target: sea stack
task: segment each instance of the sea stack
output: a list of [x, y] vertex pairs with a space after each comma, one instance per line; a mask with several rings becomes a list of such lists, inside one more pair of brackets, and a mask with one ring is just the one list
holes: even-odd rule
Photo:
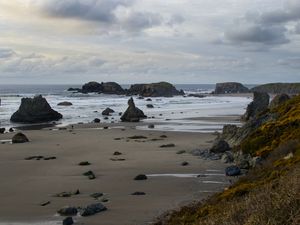
[[122, 116], [121, 119], [122, 122], [138, 122], [140, 119], [145, 118], [146, 118], [146, 116], [143, 111], [136, 107], [134, 101], [132, 97], [128, 100], [128, 107], [127, 109]]
[[10, 120], [13, 122], [26, 123], [35, 123], [48, 122], [58, 120], [62, 118], [62, 115], [56, 111], [52, 109], [50, 105], [48, 104], [47, 100], [40, 95], [39, 95], [32, 98], [22, 98], [20, 108], [12, 115]]
[[240, 83], [234, 82], [226, 82], [224, 83], [217, 83], [216, 86], [214, 93], [215, 94], [225, 94], [242, 93], [248, 93], [250, 92], [248, 88], [244, 86]]

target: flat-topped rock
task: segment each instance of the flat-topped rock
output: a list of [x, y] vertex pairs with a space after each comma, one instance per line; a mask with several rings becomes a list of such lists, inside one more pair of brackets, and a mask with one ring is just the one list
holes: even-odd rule
[[51, 108], [52, 107], [48, 104], [47, 100], [40, 95], [39, 95], [32, 98], [22, 98], [20, 108], [12, 115], [10, 120], [13, 122], [26, 123], [35, 123], [48, 122], [58, 120], [62, 118], [62, 114], [59, 113]]
[[243, 84], [235, 82], [226, 82], [224, 83], [217, 83], [216, 86], [214, 93], [215, 94], [224, 94], [241, 93], [248, 93], [250, 92], [248, 88], [243, 85]]
[[120, 95], [125, 94], [125, 92], [124, 90], [118, 83], [114, 82], [109, 82], [103, 83], [105, 82], [99, 83], [94, 81], [86, 83], [82, 86], [82, 90], [80, 90], [84, 93], [98, 93], [111, 94], [115, 94]]
[[181, 91], [179, 91], [171, 84], [167, 82], [158, 82], [160, 83], [142, 84], [137, 84], [131, 85], [130, 89], [127, 92], [128, 95], [139, 95], [143, 97], [170, 97], [178, 95], [184, 95], [184, 93], [181, 89]]

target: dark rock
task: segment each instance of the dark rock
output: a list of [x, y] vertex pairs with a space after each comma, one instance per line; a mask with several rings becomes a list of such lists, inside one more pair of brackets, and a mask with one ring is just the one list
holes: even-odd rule
[[140, 135], [134, 135], [136, 136], [131, 136], [127, 138], [130, 139], [134, 139], [132, 140], [141, 139], [147, 139], [147, 137]]
[[167, 136], [166, 135], [162, 135], [159, 137], [163, 138], [167, 138]]
[[88, 83], [87, 83], [82, 86], [82, 92], [85, 93], [93, 93], [91, 92], [101, 93], [103, 91], [103, 87], [100, 83], [93, 81]]
[[98, 192], [96, 193], [94, 193], [89, 196], [96, 199], [97, 199], [103, 196], [105, 194]]
[[70, 102], [66, 101], [62, 102], [61, 102], [56, 105], [60, 106], [70, 106], [74, 105]]
[[133, 179], [136, 180], [147, 180], [148, 179], [146, 175], [142, 174], [138, 175]]
[[117, 151], [112, 154], [116, 156], [122, 155], [122, 153]]
[[239, 167], [237, 166], [229, 166], [231, 167], [227, 167], [225, 170], [226, 177], [227, 176], [237, 176], [241, 174], [241, 171]]
[[40, 206], [46, 206], [50, 204], [51, 202], [50, 201], [46, 201], [41, 203], [40, 202]]
[[103, 115], [109, 116], [110, 114], [115, 112], [115, 111], [109, 108], [107, 108], [102, 112], [102, 116]]
[[95, 174], [91, 171], [88, 171], [82, 174], [85, 176], [86, 176], [91, 180], [95, 179], [96, 178]]
[[126, 111], [124, 113], [120, 119], [124, 122], [137, 122], [141, 119], [146, 117], [142, 110], [141, 110], [135, 106], [133, 99], [134, 98], [130, 98], [128, 102], [128, 107]]
[[155, 127], [155, 125], [153, 124], [151, 124], [149, 125], [148, 126], [149, 129], [154, 129]]
[[63, 220], [63, 225], [73, 225], [74, 223], [73, 219], [71, 218], [73, 217], [68, 217]]
[[207, 96], [200, 94], [199, 94], [189, 94], [188, 97], [192, 97], [203, 98]]
[[84, 217], [91, 216], [103, 211], [107, 210], [107, 209], [104, 205], [100, 203], [95, 203], [97, 204], [93, 204], [89, 205], [81, 210], [80, 215]]
[[141, 96], [140, 96], [136, 99], [142, 100], [143, 99], [145, 98]]
[[177, 154], [183, 154], [187, 152], [184, 150], [180, 150], [175, 153]]
[[280, 105], [284, 103], [290, 99], [289, 95], [285, 94], [280, 94], [276, 95], [273, 99], [270, 104], [270, 108], [272, 109], [275, 108]]
[[12, 138], [12, 143], [22, 143], [29, 142], [29, 139], [22, 133], [19, 133], [15, 134]]
[[175, 144], [171, 143], [172, 144], [165, 144], [160, 146], [160, 148], [168, 148], [175, 147]]
[[234, 82], [227, 82], [225, 83], [217, 83], [216, 86], [214, 93], [215, 94], [222, 94], [239, 93], [248, 93], [250, 92], [249, 89], [244, 86], [240, 83]]
[[87, 166], [92, 164], [87, 161], [83, 161], [78, 164], [78, 165], [83, 166]]
[[142, 196], [140, 195], [146, 195], [146, 193], [145, 192], [141, 192], [137, 191], [139, 192], [135, 192], [130, 195]]
[[33, 98], [22, 98], [20, 107], [19, 108], [11, 117], [11, 121], [13, 122], [28, 123], [34, 123], [47, 122], [55, 120], [58, 120], [62, 118], [62, 115], [51, 108], [46, 99], [39, 95], [40, 96], [36, 96]]
[[14, 128], [9, 128], [9, 132], [14, 132]]
[[93, 82], [95, 81], [84, 84], [82, 87], [82, 92], [85, 93], [98, 93], [111, 94], [115, 94], [120, 95], [125, 94], [125, 92], [122, 87], [118, 84], [114, 82], [109, 82], [103, 83]]
[[254, 92], [254, 96], [253, 100], [247, 107], [247, 109], [245, 115], [244, 114], [243, 119], [245, 119], [247, 121], [251, 119], [256, 118], [258, 114], [268, 109], [270, 96], [266, 93], [262, 92]]
[[224, 140], [216, 140], [213, 145], [211, 149], [210, 148], [210, 152], [215, 153], [223, 153], [230, 150], [230, 147], [228, 143]]
[[100, 123], [102, 121], [98, 118], [96, 118], [92, 121], [95, 123]]
[[147, 104], [146, 107], [149, 108], [153, 108], [155, 107], [151, 104]]
[[181, 89], [181, 91], [176, 90], [176, 89], [172, 84], [165, 82], [158, 82], [160, 83], [142, 84], [137, 84], [131, 85], [130, 89], [128, 90], [128, 94], [131, 95], [139, 95], [145, 97], [171, 97], [177, 95], [184, 95], [184, 93]]
[[57, 211], [58, 214], [62, 216], [73, 216], [77, 215], [78, 212], [77, 208], [73, 207], [67, 207], [69, 206], [65, 207]]
[[184, 166], [188, 166], [189, 164], [189, 163], [185, 161], [186, 162], [182, 162], [181, 165]]
[[54, 160], [57, 159], [57, 158], [53, 156], [54, 157], [44, 157], [45, 162], [46, 161], [50, 160]]
[[146, 101], [152, 101], [152, 99], [151, 98], [147, 98]]
[[73, 87], [70, 88], [66, 91], [75, 92], [80, 92], [83, 90], [79, 88], [71, 88]]
[[5, 128], [0, 128], [0, 134], [3, 134], [5, 132]]

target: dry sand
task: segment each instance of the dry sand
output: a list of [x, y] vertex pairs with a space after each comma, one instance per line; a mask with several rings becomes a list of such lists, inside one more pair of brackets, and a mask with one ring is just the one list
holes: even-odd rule
[[[149, 224], [153, 219], [169, 209], [173, 209], [194, 199], [198, 200], [206, 197], [214, 192], [221, 190], [228, 185], [228, 180], [223, 174], [226, 166], [219, 161], [205, 161], [189, 154], [175, 154], [180, 150], [192, 150], [196, 148], [206, 149], [210, 146], [215, 137], [213, 134], [172, 132], [150, 131], [143, 131], [134, 129], [134, 125], [125, 124], [125, 130], [115, 124], [115, 128], [105, 130], [99, 129], [102, 125], [86, 125], [76, 126], [74, 130], [31, 130], [23, 131], [30, 138], [30, 143], [18, 144], [0, 144], [0, 174], [1, 178], [0, 189], [0, 224], [15, 224], [11, 222], [26, 224], [43, 224], [42, 222], [60, 221], [64, 219], [56, 215], [56, 211], [64, 206], [84, 206], [98, 201], [88, 196], [95, 192], [103, 192], [110, 202], [104, 203], [108, 210], [87, 218], [76, 217], [77, 224], [100, 225], [138, 225]], [[136, 181], [132, 179], [139, 174], [215, 174], [199, 178], [183, 178], [167, 176], [150, 177], [144, 181]], [[52, 197], [54, 194], [66, 191], [74, 191], [80, 189], [81, 194], [67, 198]], [[24, 158], [35, 155], [50, 156], [56, 156], [57, 160], [24, 160]], [[81, 174], [91, 169], [96, 175], [96, 180], [90, 180]], [[143, 135], [148, 139], [130, 140], [126, 138], [135, 135]], [[13, 136], [13, 133], [0, 135], [0, 140], [9, 139]], [[158, 146], [174, 142], [175, 148], [162, 148]], [[138, 190], [147, 193], [143, 196], [134, 196], [130, 194]], [[78, 166], [80, 161], [89, 161], [91, 166]], [[126, 161], [111, 161], [110, 158], [124, 158]], [[123, 152], [121, 156], [112, 156], [115, 151]], [[49, 205], [40, 207], [39, 203], [49, 201]], [[183, 161], [189, 162], [188, 166], [180, 166]], [[160, 138], [161, 135], [167, 135], [167, 138]], [[120, 140], [113, 140], [120, 137]]]

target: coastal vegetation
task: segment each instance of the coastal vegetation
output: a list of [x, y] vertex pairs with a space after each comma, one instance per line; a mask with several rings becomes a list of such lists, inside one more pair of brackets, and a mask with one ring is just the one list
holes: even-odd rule
[[229, 225], [252, 225], [261, 224], [284, 225], [289, 224], [294, 225], [299, 224], [300, 218], [300, 120], [300, 94], [274, 108], [266, 110], [258, 116], [258, 120], [262, 117], [268, 117], [273, 118], [268, 120], [246, 137], [239, 145], [234, 147], [234, 151], [241, 151], [245, 154], [250, 154], [254, 157], [260, 157], [261, 161], [256, 167], [249, 170], [248, 174], [244, 176], [231, 186], [220, 193], [214, 195], [203, 202], [197, 202], [165, 215], [159, 221], [154, 224], [159, 225]]

